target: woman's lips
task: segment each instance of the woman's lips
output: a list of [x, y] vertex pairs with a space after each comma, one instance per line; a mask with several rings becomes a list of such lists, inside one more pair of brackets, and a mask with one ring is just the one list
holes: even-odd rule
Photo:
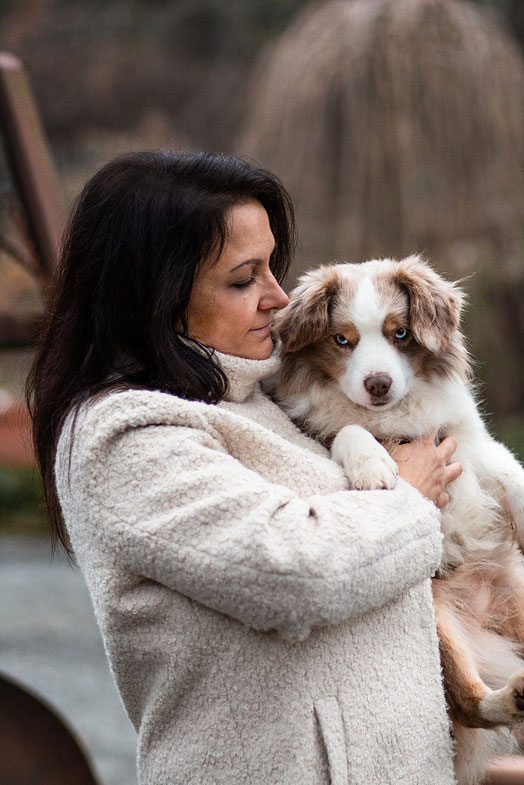
[[271, 321], [258, 328], [253, 328], [249, 331], [254, 331], [252, 332], [259, 331], [261, 332], [265, 330], [270, 330], [272, 326], [272, 322]]

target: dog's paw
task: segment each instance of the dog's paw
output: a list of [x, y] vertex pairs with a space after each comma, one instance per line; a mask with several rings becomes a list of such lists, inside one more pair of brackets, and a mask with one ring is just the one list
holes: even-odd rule
[[351, 489], [361, 490], [392, 489], [396, 486], [398, 478], [398, 466], [380, 443], [376, 441], [369, 432], [357, 425], [351, 425], [343, 428], [336, 436], [331, 449], [332, 458], [344, 468]]
[[481, 711], [484, 718], [489, 720], [498, 724], [509, 725], [517, 723], [524, 722], [524, 669], [512, 675], [507, 684], [504, 688], [498, 690], [492, 691], [481, 700]]
[[388, 489], [393, 489], [396, 485], [398, 478], [398, 467], [391, 457], [386, 452], [385, 455], [371, 455], [361, 454], [346, 471], [347, 471], [350, 487], [359, 490]]

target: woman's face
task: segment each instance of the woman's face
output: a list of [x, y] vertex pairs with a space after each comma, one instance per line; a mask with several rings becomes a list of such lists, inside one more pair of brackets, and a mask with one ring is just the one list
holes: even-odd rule
[[253, 359], [265, 359], [270, 356], [273, 346], [270, 334], [273, 312], [284, 307], [290, 300], [277, 282], [269, 267], [270, 256], [274, 247], [274, 240], [266, 211], [257, 200], [232, 206], [228, 216], [228, 236], [219, 260], [205, 260], [194, 283], [188, 309], [188, 333], [201, 343], [225, 353]]

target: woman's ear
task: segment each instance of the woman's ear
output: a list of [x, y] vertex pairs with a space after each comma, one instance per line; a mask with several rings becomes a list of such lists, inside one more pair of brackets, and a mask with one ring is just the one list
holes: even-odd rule
[[329, 305], [331, 299], [338, 289], [338, 279], [333, 267], [323, 266], [301, 277], [299, 285], [291, 292], [289, 304], [275, 315], [275, 329], [282, 343], [282, 351], [286, 353], [295, 352], [321, 339], [327, 332], [329, 328]]
[[410, 327], [415, 340], [431, 352], [436, 354], [445, 349], [449, 342], [454, 331], [459, 327], [461, 310], [465, 295], [456, 284], [445, 280], [416, 254], [398, 262], [398, 267], [394, 274], [394, 282], [406, 290], [409, 300], [409, 313]]

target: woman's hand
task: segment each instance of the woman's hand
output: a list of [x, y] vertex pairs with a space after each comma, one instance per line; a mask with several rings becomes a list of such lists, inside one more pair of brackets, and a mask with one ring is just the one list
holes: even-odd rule
[[398, 445], [393, 451], [392, 456], [399, 468], [399, 475], [442, 509], [449, 501], [449, 495], [444, 489], [448, 483], [457, 479], [462, 474], [462, 467], [458, 462], [449, 463], [457, 447], [457, 441], [452, 437], [445, 437], [437, 447], [435, 441], [437, 433], [427, 435], [407, 444]]

